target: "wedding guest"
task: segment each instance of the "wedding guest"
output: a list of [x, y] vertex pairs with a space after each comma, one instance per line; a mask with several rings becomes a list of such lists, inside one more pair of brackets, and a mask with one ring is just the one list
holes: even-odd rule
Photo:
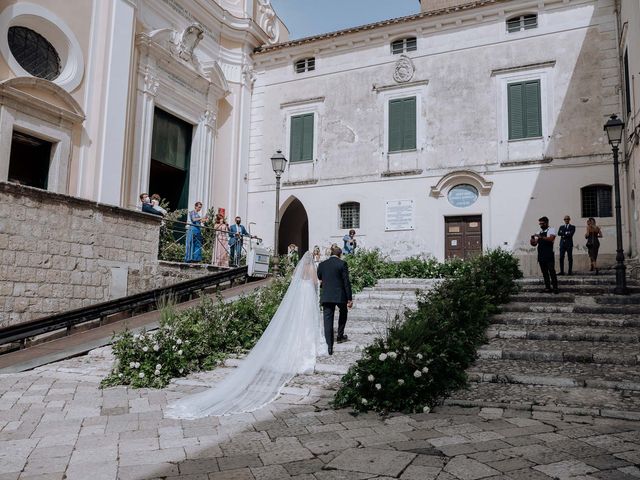
[[556, 236], [556, 232], [554, 228], [549, 226], [549, 221], [548, 217], [544, 216], [539, 219], [540, 232], [531, 236], [530, 243], [533, 246], [537, 246], [538, 261], [543, 277], [545, 285], [545, 290], [541, 293], [559, 293], [557, 277], [555, 270], [555, 264], [553, 246]]
[[207, 217], [203, 216], [201, 202], [196, 202], [193, 210], [188, 213], [186, 240], [186, 247], [184, 261], [188, 263], [193, 262], [202, 262], [202, 250], [203, 238], [201, 230], [203, 223], [207, 221]]
[[312, 257], [313, 261], [316, 265], [317, 266], [321, 260], [321, 251], [319, 246], [317, 245], [315, 245], [312, 252]]
[[240, 216], [236, 216], [234, 224], [229, 227], [229, 239], [228, 243], [230, 247], [230, 265], [239, 267], [242, 253], [243, 241], [243, 236], [249, 236], [249, 234], [244, 226], [242, 225]]
[[160, 205], [161, 199], [160, 195], [156, 193], [151, 196], [151, 204], [154, 210], [164, 216], [165, 215], [167, 214], [167, 210], [161, 207]]
[[357, 242], [355, 238], [356, 232], [353, 228], [343, 237], [343, 242], [344, 244], [342, 249], [344, 254], [354, 254], [357, 246]]
[[587, 221], [587, 226], [585, 236], [586, 241], [587, 239], [586, 245], [590, 261], [590, 272], [595, 270], [595, 274], [598, 275], [597, 260], [600, 244], [599, 238], [602, 238], [602, 233], [600, 227], [596, 225], [596, 220], [591, 216]]
[[227, 247], [229, 236], [229, 228], [224, 218], [221, 214], [216, 214], [215, 218], [215, 222], [213, 227], [215, 236], [213, 256], [213, 266], [228, 268], [229, 266], [229, 256], [227, 251]]
[[139, 196], [141, 203], [141, 210], [142, 212], [160, 216], [162, 216], [162, 213], [154, 209], [148, 194], [146, 193], [141, 193]]
[[573, 237], [575, 233], [575, 226], [570, 223], [571, 220], [569, 215], [565, 215], [564, 220], [564, 224], [559, 227], [558, 231], [558, 235], [560, 238], [560, 271], [557, 275], [564, 275], [564, 258], [566, 253], [568, 263], [568, 275], [572, 275], [573, 259], [572, 255], [573, 247]]

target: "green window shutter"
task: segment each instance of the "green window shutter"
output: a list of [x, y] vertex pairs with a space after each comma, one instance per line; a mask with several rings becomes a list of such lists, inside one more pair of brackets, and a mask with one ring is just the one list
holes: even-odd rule
[[403, 150], [416, 149], [416, 97], [412, 97], [403, 100], [404, 110], [404, 121]]
[[290, 146], [290, 161], [293, 162], [313, 160], [313, 141], [314, 119], [314, 114], [303, 114], [305, 115], [291, 116]]
[[539, 80], [525, 82], [524, 87], [525, 120], [526, 129], [525, 134], [526, 138], [539, 137], [542, 135], [541, 124], [540, 91], [540, 84]]
[[523, 119], [524, 108], [522, 100], [523, 96], [523, 87], [522, 83], [508, 84], [508, 105], [509, 127], [509, 140], [524, 138], [524, 117]]
[[302, 160], [307, 161], [313, 160], [314, 122], [314, 114], [303, 115], [303, 131], [302, 154]]
[[416, 149], [416, 97], [411, 97], [402, 99], [392, 100], [389, 103], [389, 152]]

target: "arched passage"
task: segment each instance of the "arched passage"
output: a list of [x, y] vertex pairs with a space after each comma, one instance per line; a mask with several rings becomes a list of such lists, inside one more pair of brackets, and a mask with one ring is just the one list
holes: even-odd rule
[[288, 245], [293, 244], [297, 245], [300, 257], [309, 249], [309, 245], [308, 236], [309, 238], [308, 218], [306, 210], [303, 205], [295, 196], [290, 202], [282, 214], [280, 223], [278, 252], [281, 254], [286, 254]]

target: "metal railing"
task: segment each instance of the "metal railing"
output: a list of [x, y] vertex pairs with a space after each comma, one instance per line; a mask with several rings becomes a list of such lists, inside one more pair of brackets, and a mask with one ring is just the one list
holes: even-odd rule
[[50, 332], [66, 329], [65, 335], [70, 334], [75, 326], [85, 323], [100, 320], [99, 325], [104, 325], [108, 317], [115, 314], [128, 313], [140, 313], [143, 309], [147, 311], [152, 307], [156, 307], [162, 299], [171, 298], [178, 302], [191, 298], [195, 292], [228, 282], [232, 285], [234, 281], [247, 277], [247, 267], [240, 267], [219, 272], [195, 279], [133, 295], [53, 315], [7, 327], [0, 328], [0, 346], [14, 342], [21, 342], [21, 348], [25, 347], [27, 339]]

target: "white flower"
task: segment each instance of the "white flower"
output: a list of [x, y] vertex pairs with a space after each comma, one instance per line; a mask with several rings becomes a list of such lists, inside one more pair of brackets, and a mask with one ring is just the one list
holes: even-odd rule
[[382, 361], [386, 360], [387, 356], [385, 353], [381, 353], [383, 354], [380, 354], [378, 358], [379, 358], [380, 361]]
[[410, 349], [410, 347], [406, 346], [405, 346], [402, 348], [406, 351], [409, 351]]
[[399, 385], [403, 385], [405, 383], [403, 379], [398, 379], [398, 381], [397, 381]]
[[178, 356], [179, 355], [182, 355], [183, 353], [183, 352], [181, 349], [177, 351]]
[[423, 355], [419, 353], [415, 356], [419, 359], [422, 359], [423, 357]]
[[155, 368], [157, 369], [155, 370], [161, 370], [162, 366], [161, 364], [157, 364]]
[[430, 412], [430, 408], [429, 406], [425, 406], [424, 408], [423, 406], [423, 411], [424, 413], [428, 413]]
[[118, 376], [119, 378], [123, 378], [123, 374], [121, 373], [119, 373]]
[[133, 336], [134, 340], [138, 340], [140, 337], [140, 335], [138, 334], [136, 334]]
[[397, 355], [397, 353], [392, 351], [388, 353], [389, 358], [394, 359], [396, 359]]
[[140, 367], [140, 363], [139, 362], [135, 362], [135, 365], [134, 365], [136, 369]]
[[176, 341], [177, 344], [180, 345], [183, 343], [181, 339], [179, 337]]
[[414, 370], [413, 376], [416, 378], [420, 378], [422, 376], [422, 372], [418, 370], [416, 370], [415, 372]]
[[145, 346], [142, 348], [143, 352], [147, 352], [148, 351], [148, 347], [146, 346]]
[[381, 384], [377, 383], [379, 384], [375, 384], [375, 388], [378, 390], [381, 390], [382, 387]]
[[141, 372], [138, 374], [139, 378], [144, 378], [145, 376], [144, 372]]
[[369, 374], [367, 378], [369, 382], [373, 382], [375, 379], [375, 377], [371, 374]]
[[160, 346], [157, 344], [156, 344], [153, 346], [153, 350], [157, 352], [158, 350], [159, 352]]
[[367, 405], [368, 403], [368, 402], [364, 397], [363, 399], [362, 397], [361, 402], [363, 405]]
[[428, 367], [424, 366], [426, 367], [423, 367], [422, 372], [424, 373], [428, 373], [429, 371]]
[[129, 367], [132, 368], [136, 368], [135, 366], [135, 362], [130, 362]]
[[156, 369], [154, 373], [156, 376], [160, 375], [161, 371], [160, 373], [160, 370]]
[[180, 368], [179, 371], [179, 373], [183, 373], [184, 369], [182, 368]]

